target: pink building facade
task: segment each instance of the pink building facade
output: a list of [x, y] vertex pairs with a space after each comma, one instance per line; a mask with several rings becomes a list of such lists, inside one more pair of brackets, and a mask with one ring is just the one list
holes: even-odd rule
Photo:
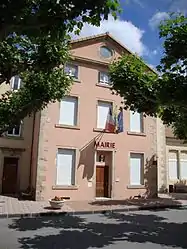
[[39, 130], [39, 135], [36, 135], [34, 142], [37, 149], [34, 156], [32, 176], [33, 182], [33, 186], [36, 190], [36, 200], [46, 200], [55, 196], [64, 196], [70, 198], [70, 200], [93, 200], [96, 198], [106, 198], [121, 199], [141, 194], [147, 193], [153, 196], [157, 191], [157, 164], [156, 160], [157, 146], [157, 120], [150, 117], [144, 117], [140, 114], [128, 111], [124, 111], [123, 116], [123, 132], [116, 134], [103, 132], [106, 122], [107, 115], [110, 109], [119, 108], [121, 105], [121, 97], [111, 94], [110, 84], [110, 80], [108, 76], [108, 67], [110, 63], [124, 53], [130, 52], [108, 34], [96, 36], [74, 41], [71, 43], [72, 61], [66, 67], [67, 72], [74, 77], [74, 83], [71, 90], [65, 98], [59, 103], [50, 104], [46, 109], [41, 112]]

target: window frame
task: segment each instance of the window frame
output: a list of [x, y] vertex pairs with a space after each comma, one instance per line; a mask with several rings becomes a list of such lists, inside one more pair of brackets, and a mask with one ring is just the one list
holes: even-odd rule
[[114, 102], [110, 100], [98, 99], [97, 99], [96, 114], [96, 126], [95, 124], [96, 129], [94, 130], [99, 130], [103, 131], [105, 128], [106, 127], [102, 128], [99, 128], [98, 125], [98, 114], [99, 106], [99, 102], [103, 103], [107, 103], [111, 105], [112, 110], [114, 106]]
[[[182, 171], [181, 169], [182, 161], [185, 162], [187, 161], [187, 159], [183, 159], [181, 155], [183, 154], [187, 154], [187, 148], [180, 148], [182, 149], [174, 148], [170, 147], [167, 152], [167, 178], [170, 183], [174, 183], [174, 182], [187, 180], [187, 176], [186, 178], [181, 175]], [[177, 178], [173, 179], [175, 178], [170, 178], [170, 172], [169, 174], [170, 168], [169, 162], [171, 161], [176, 161], [177, 165]], [[170, 153], [176, 153], [177, 158], [175, 159], [170, 159]]]
[[[111, 87], [111, 83], [112, 85], [109, 75], [109, 73], [105, 71], [99, 71], [98, 74], [98, 84], [102, 86], [106, 86]], [[109, 80], [107, 81], [105, 81], [101, 80], [101, 74], [103, 74], [107, 75], [107, 76]]]
[[8, 137], [21, 137], [22, 128], [22, 124], [20, 124], [19, 127], [19, 134], [15, 134], [15, 131], [16, 127], [12, 128], [12, 131], [14, 132], [10, 133], [7, 131], [6, 134]]
[[[11, 89], [14, 91], [16, 91], [20, 89], [21, 85], [21, 78], [17, 75], [13, 76], [12, 75], [11, 82]], [[15, 76], [16, 77], [20, 78], [19, 79], [18, 84], [18, 88], [16, 89], [14, 89]]]
[[187, 176], [183, 178], [182, 175], [181, 171], [182, 173], [182, 166], [181, 168], [182, 162], [187, 162], [187, 159], [183, 159], [181, 156], [182, 154], [186, 154], [187, 156], [187, 150], [181, 150], [180, 153], [180, 157], [179, 168], [178, 172], [179, 170], [179, 178], [182, 182], [182, 180], [187, 180]]
[[[168, 153], [168, 177], [169, 181], [173, 182], [174, 181], [178, 181], [180, 178], [179, 170], [180, 168], [179, 151], [175, 150], [169, 150]], [[170, 178], [170, 163], [171, 161], [175, 161], [177, 165], [177, 170], [176, 174], [177, 172], [177, 177], [175, 178]], [[175, 153], [176, 155], [176, 159], [170, 159], [170, 153]]]
[[[99, 53], [100, 53], [100, 57], [106, 60], [108, 60], [112, 58], [113, 58], [114, 54], [114, 50], [106, 45], [107, 44], [102, 44], [104, 45], [100, 46]], [[108, 57], [103, 56], [102, 51], [103, 48], [108, 50], [108, 51], [112, 54]]]
[[[58, 125], [56, 126], [69, 127], [79, 127], [79, 111], [80, 97], [75, 95], [66, 95], [68, 96], [64, 96], [63, 100], [62, 98], [61, 101], [59, 103], [59, 112]], [[64, 124], [60, 122], [61, 118], [61, 103], [65, 98], [69, 99], [68, 98], [76, 99], [76, 103], [75, 108], [76, 106], [76, 113], [75, 111], [74, 109], [74, 114], [76, 114], [76, 123], [72, 125], [70, 124]]]
[[[141, 187], [145, 187], [144, 184], [145, 186], [145, 181], [144, 183], [145, 179], [144, 175], [145, 167], [144, 165], [145, 161], [145, 154], [142, 152], [135, 152], [133, 151], [129, 153], [129, 186], [133, 188], [134, 186], [134, 188], [138, 187], [136, 188]], [[134, 156], [138, 156], [134, 158], [141, 158], [141, 162], [140, 177], [140, 184], [133, 184], [131, 181], [131, 158], [133, 158], [133, 154]]]
[[[55, 188], [76, 188], [76, 176], [77, 170], [76, 172], [77, 156], [77, 149], [75, 148], [62, 147], [58, 147], [57, 149], [56, 156], [56, 166], [55, 183]], [[72, 165], [73, 163], [72, 167], [74, 172], [73, 171], [73, 176], [74, 178], [72, 182], [72, 179], [71, 178], [71, 185], [63, 184], [58, 184], [57, 181], [57, 176], [58, 170], [57, 172], [58, 160], [58, 155], [60, 150], [63, 151], [73, 151], [73, 156]], [[70, 176], [72, 177], [72, 175]], [[72, 183], [73, 182], [73, 185]]]
[[[144, 122], [144, 118], [143, 113], [133, 112], [135, 111], [130, 111], [129, 114], [129, 132], [133, 134], [133, 133], [136, 134], [144, 134], [145, 132]], [[140, 116], [140, 131], [138, 131], [132, 130], [131, 125], [131, 115], [135, 115], [133, 114], [138, 113]]]
[[66, 74], [72, 77], [73, 77], [74, 80], [79, 80], [79, 66], [76, 64], [71, 63], [67, 63], [65, 66], [64, 70], [65, 70], [66, 73], [66, 68], [71, 69], [71, 68], [75, 68], [77, 72], [77, 75], [73, 75], [69, 73]]

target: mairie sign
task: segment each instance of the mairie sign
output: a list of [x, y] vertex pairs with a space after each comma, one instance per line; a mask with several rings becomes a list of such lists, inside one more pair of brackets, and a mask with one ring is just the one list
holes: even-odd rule
[[105, 142], [101, 141], [102, 142], [99, 141], [98, 143], [96, 140], [94, 146], [98, 148], [98, 147], [101, 148], [115, 148], [115, 143], [114, 142], [110, 142], [106, 141], [107, 142], [103, 141]]

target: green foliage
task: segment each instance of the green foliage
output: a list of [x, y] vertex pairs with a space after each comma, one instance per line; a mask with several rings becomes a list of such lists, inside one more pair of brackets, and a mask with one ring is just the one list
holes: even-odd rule
[[126, 55], [124, 54], [121, 59], [113, 63], [110, 68], [110, 73], [111, 79], [113, 83], [113, 87], [114, 93], [119, 94], [124, 100], [123, 102], [125, 109], [129, 109], [135, 111], [143, 112], [149, 115], [154, 116], [157, 111], [158, 107], [157, 102], [157, 96], [155, 90], [155, 84], [157, 84], [157, 74], [151, 71], [149, 71], [147, 67], [141, 59], [134, 55]]
[[49, 103], [61, 99], [67, 92], [70, 88], [72, 83], [72, 79], [64, 73], [62, 66], [70, 59], [69, 50], [69, 32], [79, 33], [85, 22], [94, 25], [99, 25], [101, 20], [102, 15], [106, 20], [111, 12], [115, 17], [120, 8], [118, 0], [97, 0], [93, 1], [89, 0], [18, 0], [2, 0], [0, 4], [0, 73], [0, 84], [5, 82], [9, 84], [12, 76], [19, 75], [24, 83], [20, 90], [16, 92], [8, 92], [3, 95], [0, 100], [0, 134], [21, 121], [24, 117], [42, 109]]
[[159, 70], [159, 74], [154, 73], [153, 71], [149, 70], [142, 60], [133, 55], [125, 55], [118, 61], [113, 63], [110, 69], [110, 73], [114, 92], [124, 98], [124, 107], [142, 112], [146, 115], [154, 116], [158, 116], [163, 120], [164, 124], [172, 126], [175, 134], [178, 138], [186, 140], [187, 138], [187, 100], [186, 96], [187, 90], [187, 17], [180, 15], [171, 15], [170, 19], [163, 22], [160, 26], [160, 38], [164, 39], [164, 53], [160, 65], [156, 68]]

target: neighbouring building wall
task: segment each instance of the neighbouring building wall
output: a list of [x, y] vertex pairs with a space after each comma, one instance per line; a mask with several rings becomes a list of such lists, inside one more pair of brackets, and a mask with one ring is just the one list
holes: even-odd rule
[[158, 143], [157, 141], [158, 169], [158, 191], [161, 192], [166, 192], [173, 191], [174, 188], [176, 184], [182, 188], [182, 186], [186, 189], [185, 191], [187, 192], [186, 184], [187, 182], [187, 145], [184, 141], [177, 139], [174, 135], [171, 127], [168, 127], [164, 126], [160, 120], [158, 120], [157, 125], [157, 137]]
[[[29, 183], [30, 166], [31, 146], [32, 137], [33, 119], [34, 118], [30, 117], [24, 119], [21, 130], [21, 135], [17, 137], [15, 136], [9, 136], [1, 137], [0, 140], [0, 151], [1, 149], [0, 156], [0, 179], [4, 179], [3, 178], [4, 158], [5, 157], [12, 157], [19, 158], [18, 166], [17, 179], [17, 191], [24, 190], [28, 187]], [[2, 189], [2, 180], [0, 182], [0, 192]]]
[[[176, 185], [177, 187], [178, 188], [174, 190], [178, 192], [178, 191], [187, 192], [187, 144], [186, 142], [185, 144], [183, 140], [176, 139], [173, 133], [171, 128], [167, 127], [166, 130], [166, 153], [167, 161], [166, 165], [168, 172], [167, 177], [168, 187], [168, 189], [170, 185], [173, 189]], [[171, 188], [170, 191], [172, 191]]]
[[[16, 186], [12, 188], [15, 193], [17, 193], [22, 190], [24, 190], [29, 186], [31, 155], [31, 148], [33, 133], [32, 134], [33, 128], [33, 116], [24, 119], [21, 123], [19, 129], [15, 128], [10, 130], [8, 134], [6, 133], [0, 137], [0, 194], [3, 189], [3, 184], [6, 185], [5, 188], [10, 191], [12, 190], [7, 186], [16, 181]], [[18, 90], [20, 86], [20, 80], [19, 78], [16, 84], [13, 77], [10, 84], [0, 84], [0, 94], [2, 94], [9, 90]], [[11, 168], [11, 164], [5, 165], [7, 157], [10, 162], [10, 158], [18, 160], [17, 171], [15, 171], [13, 176], [13, 170], [11, 173]], [[5, 172], [5, 168], [6, 166], [10, 169]], [[13, 163], [12, 167], [15, 167]]]

